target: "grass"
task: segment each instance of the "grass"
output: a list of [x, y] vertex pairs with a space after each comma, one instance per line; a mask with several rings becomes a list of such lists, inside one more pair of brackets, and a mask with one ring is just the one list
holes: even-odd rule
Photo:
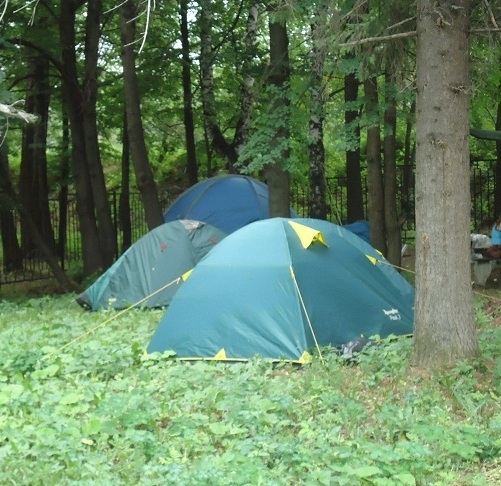
[[206, 485], [495, 485], [501, 483], [501, 320], [496, 291], [487, 288], [486, 296], [477, 298], [477, 319], [482, 355], [478, 360], [459, 363], [455, 368], [431, 374], [411, 367], [412, 339], [393, 339], [367, 349], [357, 363], [348, 363], [333, 353], [326, 353], [325, 365], [318, 361], [300, 369], [287, 364], [273, 365], [257, 358], [246, 364], [181, 364], [168, 355], [144, 355], [144, 350], [162, 314], [160, 310], [132, 310], [93, 332], [95, 327], [114, 316], [114, 311], [88, 313], [81, 310], [71, 294], [44, 295], [53, 285], [46, 281], [42, 289], [29, 286], [19, 290], [2, 288], [0, 312], [0, 386], [0, 483], [22, 485], [163, 485], [167, 484]]

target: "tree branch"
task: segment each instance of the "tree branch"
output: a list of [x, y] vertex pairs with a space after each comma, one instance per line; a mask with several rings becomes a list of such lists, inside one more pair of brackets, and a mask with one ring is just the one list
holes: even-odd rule
[[22, 110], [16, 108], [12, 105], [7, 105], [0, 103], [0, 113], [7, 117], [20, 119], [27, 123], [36, 123], [38, 120], [38, 116], [33, 114], [28, 113]]
[[383, 42], [400, 38], [414, 37], [418, 34], [416, 31], [408, 31], [410, 32], [405, 32], [384, 36], [363, 38], [358, 40], [339, 44], [338, 47], [352, 47], [374, 42]]

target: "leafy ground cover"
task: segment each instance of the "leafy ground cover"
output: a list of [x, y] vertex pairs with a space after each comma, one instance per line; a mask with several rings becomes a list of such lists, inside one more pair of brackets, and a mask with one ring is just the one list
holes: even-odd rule
[[501, 326], [495, 298], [479, 298], [477, 317], [483, 356], [476, 361], [460, 363], [456, 368], [432, 374], [411, 367], [411, 339], [393, 339], [369, 348], [356, 363], [349, 363], [325, 349], [324, 362], [317, 358], [307, 367], [297, 368], [287, 364], [274, 365], [259, 359], [243, 364], [178, 363], [170, 355], [143, 355], [146, 345], [162, 314], [159, 310], [133, 310], [114, 319], [114, 311], [88, 313], [81, 310], [71, 295], [4, 298], [0, 308], [0, 481], [6, 485], [243, 485], [501, 485]]

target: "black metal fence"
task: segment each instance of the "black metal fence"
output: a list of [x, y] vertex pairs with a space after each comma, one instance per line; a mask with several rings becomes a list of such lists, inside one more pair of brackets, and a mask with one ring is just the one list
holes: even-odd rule
[[[494, 213], [495, 170], [490, 165], [481, 163], [473, 165], [471, 173], [472, 219], [472, 231], [477, 232], [488, 229], [497, 216]], [[75, 197], [70, 194], [68, 201], [65, 242], [64, 249], [60, 255], [60, 264], [66, 271], [77, 270], [81, 264], [81, 245]], [[399, 211], [406, 218], [402, 228], [404, 241], [413, 240], [415, 227], [414, 208], [414, 188], [413, 171], [406, 167], [400, 167], [397, 180], [399, 197], [397, 202]], [[0, 284], [4, 284], [48, 278], [51, 274], [50, 270], [42, 257], [36, 252], [24, 258], [22, 269], [8, 272], [4, 266], [3, 257], [0, 248]], [[328, 210], [327, 219], [337, 223], [347, 223], [347, 191], [346, 178], [336, 177], [328, 180], [327, 198]], [[139, 193], [130, 193], [132, 241], [136, 241], [148, 231]], [[308, 204], [309, 198], [308, 187], [292, 187], [292, 207], [300, 217], [307, 217], [310, 213]], [[119, 192], [110, 192], [111, 210], [117, 236], [117, 248], [121, 248], [121, 225], [119, 219]], [[54, 235], [58, 235], [60, 226], [59, 215], [59, 203], [57, 199], [50, 199], [49, 204]], [[13, 211], [15, 224], [20, 235], [21, 220], [18, 213]], [[165, 196], [164, 207], [168, 207], [174, 197]], [[367, 201], [363, 200], [366, 209]]]

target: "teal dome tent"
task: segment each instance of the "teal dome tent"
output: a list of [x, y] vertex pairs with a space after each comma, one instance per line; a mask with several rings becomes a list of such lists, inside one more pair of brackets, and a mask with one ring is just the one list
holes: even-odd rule
[[190, 269], [217, 244], [226, 236], [224, 232], [205, 223], [191, 220], [180, 220], [164, 224], [150, 231], [135, 243], [104, 273], [88, 288], [75, 299], [84, 308], [95, 310], [109, 307], [119, 309], [140, 302], [142, 307], [158, 307], [168, 305], [182, 281], [181, 276]]
[[307, 361], [312, 348], [329, 345], [340, 346], [362, 336], [411, 335], [413, 328], [414, 289], [373, 247], [347, 229], [322, 220], [273, 218], [252, 223], [231, 234], [198, 263], [172, 300], [149, 343], [148, 352], [174, 351], [178, 358], [244, 360], [256, 355], [274, 360]]

